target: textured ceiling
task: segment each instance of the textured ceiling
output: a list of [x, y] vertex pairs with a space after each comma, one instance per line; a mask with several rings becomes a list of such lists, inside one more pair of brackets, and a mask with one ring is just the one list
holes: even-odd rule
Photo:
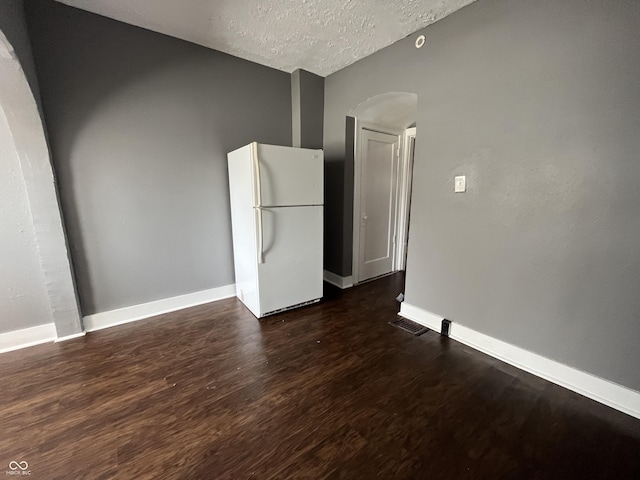
[[332, 73], [444, 17], [475, 0], [99, 0], [57, 0], [63, 3], [121, 21], [199, 44], [287, 72], [300, 68], [324, 76]]

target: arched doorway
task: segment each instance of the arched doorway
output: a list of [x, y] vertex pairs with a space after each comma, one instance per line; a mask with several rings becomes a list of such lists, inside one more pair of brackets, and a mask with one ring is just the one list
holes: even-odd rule
[[[37, 258], [33, 260], [39, 264], [41, 276], [31, 279], [30, 283], [41, 282], [52, 320], [55, 325], [55, 335], [58, 339], [72, 337], [83, 333], [82, 326], [56, 190], [47, 143], [40, 113], [19, 58], [6, 36], [0, 30], [0, 106], [6, 119], [8, 144], [17, 160], [16, 167], [19, 171], [21, 186], [13, 190], [25, 192], [28, 205], [27, 215], [33, 234]], [[44, 335], [44, 331], [26, 340], [22, 343], [37, 343], [51, 338], [34, 338]], [[16, 329], [21, 329], [18, 321]]]
[[370, 98], [350, 111], [353, 138], [345, 143], [353, 148], [354, 173], [353, 198], [353, 258], [352, 262], [353, 282], [357, 283], [405, 268], [413, 147], [416, 133], [417, 95], [405, 92], [389, 92]]

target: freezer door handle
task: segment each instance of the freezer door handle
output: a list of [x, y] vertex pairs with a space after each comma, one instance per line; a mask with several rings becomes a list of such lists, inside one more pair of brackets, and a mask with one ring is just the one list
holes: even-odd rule
[[255, 204], [258, 208], [262, 206], [261, 181], [261, 177], [260, 166], [258, 155], [258, 145], [255, 141], [252, 145], [252, 158], [254, 174], [254, 186]]
[[257, 240], [257, 255], [259, 264], [264, 264], [263, 241], [263, 228], [262, 207], [261, 178], [260, 165], [258, 155], [258, 146], [257, 142], [253, 142], [252, 147], [252, 161], [254, 173], [254, 185], [255, 205], [254, 210], [256, 226]]
[[257, 241], [257, 256], [259, 265], [264, 263], [263, 242], [263, 228], [262, 207], [254, 207], [254, 212], [256, 225]]

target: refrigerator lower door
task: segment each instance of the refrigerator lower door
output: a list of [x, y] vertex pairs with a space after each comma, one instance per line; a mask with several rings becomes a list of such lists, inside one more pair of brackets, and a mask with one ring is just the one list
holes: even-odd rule
[[291, 206], [262, 209], [262, 243], [264, 263], [258, 264], [258, 276], [260, 303], [260, 316], [289, 307], [321, 298], [323, 285], [323, 206]]

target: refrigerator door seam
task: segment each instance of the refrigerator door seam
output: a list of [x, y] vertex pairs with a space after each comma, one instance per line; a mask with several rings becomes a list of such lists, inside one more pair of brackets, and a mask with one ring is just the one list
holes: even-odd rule
[[253, 208], [262, 209], [271, 209], [284, 208], [305, 207], [322, 207], [325, 205], [321, 204], [296, 204], [294, 205], [287, 205], [269, 206], [265, 206], [255, 207]]

